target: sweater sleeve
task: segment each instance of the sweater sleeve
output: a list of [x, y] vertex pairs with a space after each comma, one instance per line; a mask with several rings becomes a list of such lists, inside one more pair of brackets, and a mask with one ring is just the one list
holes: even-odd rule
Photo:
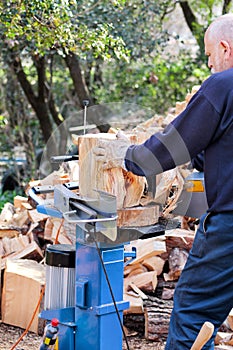
[[193, 97], [184, 111], [178, 116], [161, 132], [154, 134], [142, 144], [138, 145], [131, 145], [126, 152], [125, 163], [127, 169], [135, 174], [142, 176], [151, 176], [173, 168], [184, 163], [189, 162], [196, 156], [206, 148], [213, 138], [220, 121], [220, 116], [213, 105], [206, 96], [201, 88]]

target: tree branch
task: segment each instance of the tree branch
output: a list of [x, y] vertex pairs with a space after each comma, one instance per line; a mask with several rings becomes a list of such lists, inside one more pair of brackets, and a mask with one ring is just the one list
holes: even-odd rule
[[224, 0], [222, 11], [222, 14], [225, 14], [229, 12], [229, 8], [232, 1], [233, 0]]

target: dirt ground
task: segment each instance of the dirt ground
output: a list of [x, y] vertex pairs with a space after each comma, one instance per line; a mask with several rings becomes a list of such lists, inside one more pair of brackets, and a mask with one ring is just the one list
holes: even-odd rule
[[[3, 323], [0, 323], [0, 350], [11, 350], [17, 341], [24, 331], [20, 328], [15, 327], [7, 325]], [[164, 343], [153, 342], [147, 341], [136, 336], [128, 336], [129, 350], [136, 350], [138, 349], [143, 350], [149, 350], [151, 349], [156, 350], [164, 350]], [[14, 349], [17, 350], [39, 350], [40, 343], [41, 337], [33, 333], [29, 332], [23, 339]], [[125, 341], [123, 345], [123, 350], [128, 350]], [[67, 349], [60, 349], [63, 350], [69, 350]]]

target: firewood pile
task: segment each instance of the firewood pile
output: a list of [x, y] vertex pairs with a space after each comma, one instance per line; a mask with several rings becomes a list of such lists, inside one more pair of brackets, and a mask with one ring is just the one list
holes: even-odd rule
[[[98, 143], [101, 138], [101, 133], [97, 136], [88, 135], [78, 140], [74, 138], [74, 143], [82, 147], [79, 156], [79, 162], [70, 162], [68, 168], [61, 168], [44, 179], [36, 181], [31, 181], [25, 191], [25, 196], [16, 196], [13, 203], [6, 203], [0, 215], [0, 260], [2, 275], [2, 284], [0, 292], [1, 302], [1, 318], [4, 323], [26, 328], [28, 324], [38, 301], [41, 291], [45, 285], [45, 274], [44, 255], [47, 244], [75, 244], [75, 228], [68, 225], [63, 219], [51, 217], [36, 210], [36, 205], [28, 196], [28, 189], [36, 185], [55, 185], [61, 183], [73, 181], [79, 181], [81, 195], [88, 196], [90, 189], [101, 189], [117, 196], [118, 226], [144, 226], [156, 223], [160, 218], [164, 220], [175, 219], [179, 224], [175, 228], [166, 230], [159, 236], [132, 241], [125, 245], [125, 251], [136, 250], [136, 259], [126, 258], [124, 272], [124, 299], [130, 302], [130, 307], [124, 313], [124, 323], [127, 335], [137, 333], [152, 341], [158, 341], [167, 337], [170, 316], [173, 304], [173, 295], [175, 287], [186, 261], [194, 239], [197, 222], [196, 218], [180, 217], [175, 217], [172, 213], [175, 208], [184, 184], [184, 178], [191, 172], [185, 165], [159, 175], [156, 179], [156, 198], [150, 198], [144, 192], [145, 180], [136, 177], [122, 169], [111, 169], [106, 172], [102, 171], [99, 164], [95, 165], [91, 153], [92, 147]], [[162, 129], [178, 114], [185, 108], [188, 102], [198, 87], [194, 87], [191, 93], [187, 95], [185, 101], [176, 104], [175, 112], [164, 117], [156, 116], [140, 124], [134, 129], [130, 131], [130, 138], [136, 142], [142, 142], [155, 132]], [[233, 349], [233, 309], [216, 337], [216, 349]], [[40, 323], [38, 319], [39, 308], [30, 330], [40, 334]], [[110, 137], [106, 139], [110, 142], [114, 137], [114, 130], [110, 130]], [[43, 300], [39, 307], [43, 308]]]

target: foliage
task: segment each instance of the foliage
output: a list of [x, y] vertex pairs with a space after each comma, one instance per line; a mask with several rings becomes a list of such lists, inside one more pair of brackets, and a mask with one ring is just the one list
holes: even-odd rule
[[20, 190], [16, 190], [12, 191], [7, 191], [2, 194], [0, 194], [0, 212], [1, 212], [5, 204], [8, 203], [8, 202], [13, 204], [14, 200], [14, 197], [17, 195], [23, 195], [23, 192]]
[[[53, 50], [62, 55], [66, 54], [70, 51], [73, 51], [85, 58], [86, 53], [91, 50], [95, 56], [109, 57], [111, 51], [118, 57], [127, 57], [127, 51], [121, 38], [110, 35], [111, 27], [111, 23], [98, 23], [93, 27], [89, 27], [81, 20], [83, 16], [87, 15], [95, 5], [95, 1], [55, 0], [23, 0], [19, 2], [18, 0], [4, 0], [0, 6], [0, 15], [1, 31], [10, 46], [14, 47], [18, 45], [28, 53], [43, 55]], [[101, 1], [102, 4], [109, 3], [113, 9], [124, 4], [123, 0], [119, 1]]]
[[111, 64], [105, 67], [105, 71], [102, 88], [97, 88], [94, 93], [101, 102], [109, 102], [121, 100], [123, 102], [135, 103], [142, 106], [150, 108], [157, 113], [164, 113], [170, 108], [175, 106], [176, 101], [182, 101], [185, 97], [188, 91], [195, 85], [200, 85], [209, 74], [206, 64], [198, 67], [195, 60], [191, 60], [186, 54], [179, 54], [179, 62], [175, 56], [168, 59], [161, 59], [161, 56], [156, 56], [149, 62], [136, 61], [130, 64], [121, 66]]

